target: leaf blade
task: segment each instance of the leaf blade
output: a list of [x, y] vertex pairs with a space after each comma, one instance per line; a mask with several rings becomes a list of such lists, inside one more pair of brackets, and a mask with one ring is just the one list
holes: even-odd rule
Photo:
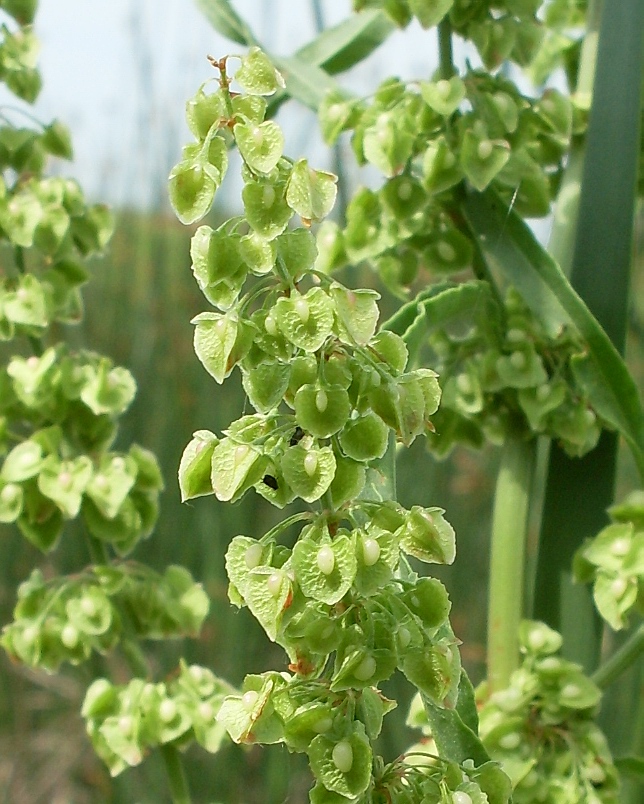
[[236, 12], [227, 0], [196, 0], [196, 4], [209, 22], [221, 35], [239, 44], [249, 46], [258, 44], [254, 35], [249, 27]]
[[[587, 389], [591, 394], [591, 402], [597, 403], [608, 422], [622, 433], [629, 444], [641, 475], [644, 479], [644, 413], [637, 388], [623, 360], [601, 326], [555, 262], [538, 242], [529, 228], [513, 210], [507, 210], [493, 192], [489, 191], [484, 193], [470, 193], [462, 204], [463, 214], [479, 245], [483, 258], [494, 273], [499, 274], [514, 285], [525, 301], [550, 332], [554, 334], [564, 326], [572, 324], [587, 342], [591, 372]], [[593, 389], [596, 381], [605, 389], [599, 397]]]
[[336, 25], [326, 29], [313, 40], [298, 50], [295, 55], [298, 58], [321, 67], [331, 75], [346, 71], [364, 59], [380, 46], [396, 27], [382, 10], [368, 10], [356, 15], [351, 16]]

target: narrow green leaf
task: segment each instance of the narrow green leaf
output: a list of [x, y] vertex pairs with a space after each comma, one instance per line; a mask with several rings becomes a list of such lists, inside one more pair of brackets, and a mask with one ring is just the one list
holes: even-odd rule
[[[326, 93], [333, 90], [338, 91], [340, 86], [325, 70], [296, 56], [284, 57], [274, 56], [272, 61], [283, 76], [286, 86], [286, 94], [302, 103], [313, 111], [317, 111]], [[276, 110], [275, 99], [269, 108], [269, 114], [273, 115]]]
[[236, 13], [228, 0], [196, 0], [197, 5], [206, 18], [218, 32], [227, 38], [240, 44], [249, 46], [258, 44], [251, 30], [241, 17]]
[[338, 24], [325, 30], [312, 41], [298, 50], [296, 54], [297, 58], [320, 67], [330, 74], [337, 74], [345, 71], [362, 61], [381, 45], [396, 27], [383, 11], [374, 9], [349, 17]]
[[639, 779], [644, 779], [644, 758], [633, 756], [626, 756], [615, 759], [615, 764], [621, 775]]
[[623, 360], [598, 322], [555, 262], [538, 242], [529, 228], [513, 210], [508, 210], [492, 192], [468, 194], [462, 206], [463, 213], [479, 245], [481, 253], [489, 268], [514, 285], [532, 310], [550, 333], [557, 333], [565, 326], [573, 325], [585, 340], [588, 348], [588, 358], [585, 362], [584, 374], [591, 403], [596, 404], [608, 422], [622, 433], [628, 442], [641, 474], [644, 479], [644, 413], [636, 386]]
[[412, 358], [417, 353], [424, 339], [430, 331], [458, 319], [464, 318], [472, 322], [493, 336], [497, 332], [500, 312], [489, 283], [481, 280], [474, 280], [466, 283], [445, 282], [436, 284], [418, 294], [415, 299], [403, 305], [382, 325], [382, 329], [391, 331], [401, 336], [407, 345]]
[[427, 696], [423, 695], [423, 702], [432, 735], [436, 743], [441, 758], [460, 763], [472, 759], [477, 766], [491, 761], [482, 743], [476, 734], [463, 720], [457, 709], [447, 709], [432, 702]]

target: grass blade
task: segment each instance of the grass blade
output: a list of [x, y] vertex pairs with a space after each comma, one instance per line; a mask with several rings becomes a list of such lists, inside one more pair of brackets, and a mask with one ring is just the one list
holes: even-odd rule
[[227, 0], [196, 0], [197, 6], [215, 29], [223, 36], [239, 44], [247, 46], [257, 45], [258, 43], [249, 27], [245, 22], [236, 12]]
[[391, 32], [396, 28], [384, 12], [377, 10], [368, 10], [356, 15], [352, 15], [338, 24], [325, 30], [309, 43], [298, 50], [295, 55], [302, 60], [323, 68], [328, 74], [336, 74], [346, 71], [367, 57], [384, 42]]
[[516, 213], [507, 209], [491, 190], [484, 193], [469, 193], [463, 204], [463, 213], [478, 242], [482, 255], [490, 270], [515, 286], [533, 312], [550, 332], [557, 332], [563, 326], [572, 324], [586, 341], [588, 350], [588, 359], [583, 367], [583, 375], [588, 381], [588, 391], [606, 419], [623, 434], [629, 444], [641, 475], [644, 481], [644, 413], [637, 388], [621, 356], [597, 320], [554, 261], [538, 242], [529, 228]]

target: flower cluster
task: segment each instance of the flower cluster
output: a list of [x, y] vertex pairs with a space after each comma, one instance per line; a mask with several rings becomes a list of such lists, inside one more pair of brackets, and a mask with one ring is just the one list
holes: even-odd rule
[[[234, 77], [245, 93], [231, 93], [226, 58], [213, 64], [220, 72], [219, 87], [209, 95], [203, 86], [186, 109], [197, 142], [184, 147], [184, 157], [170, 175], [171, 198], [182, 221], [194, 222], [205, 214], [227, 167], [227, 140], [234, 139], [242, 157], [244, 214], [214, 229], [202, 224], [193, 235], [191, 251], [195, 281], [216, 310], [195, 317], [195, 352], [206, 369], [220, 384], [238, 366], [247, 398], [255, 410], [232, 423], [222, 436], [198, 430], [184, 452], [178, 476], [184, 500], [213, 493], [220, 501], [237, 501], [251, 488], [280, 508], [299, 498], [317, 509], [292, 515], [259, 539], [240, 535], [232, 539], [225, 558], [233, 604], [248, 607], [271, 639], [283, 646], [289, 658], [288, 672], [247, 676], [239, 693], [226, 696], [217, 717], [237, 743], [284, 743], [292, 751], [306, 752], [316, 781], [310, 800], [318, 802], [385, 800], [392, 790], [417, 790], [413, 767], [386, 767], [372, 749], [384, 716], [393, 706], [376, 687], [398, 669], [437, 706], [455, 706], [462, 672], [456, 641], [448, 620], [450, 605], [445, 588], [437, 579], [417, 577], [406, 556], [427, 562], [450, 563], [455, 558], [454, 533], [440, 508], [403, 508], [390, 498], [394, 440], [406, 445], [429, 430], [441, 396], [436, 372], [409, 368], [406, 343], [392, 331], [378, 331], [377, 292], [350, 289], [314, 268], [318, 251], [309, 227], [330, 212], [335, 196], [335, 177], [284, 157], [282, 132], [274, 122], [264, 120], [266, 95], [278, 89], [281, 80], [264, 55], [256, 49], [243, 58]], [[300, 521], [305, 523], [293, 541], [288, 529]], [[295, 214], [303, 221], [301, 227], [288, 227]]]
[[621, 630], [627, 626], [629, 617], [632, 612], [644, 613], [644, 492], [634, 491], [620, 503], [608, 509], [613, 522], [594, 537], [587, 540], [577, 552], [572, 563], [576, 582], [593, 584], [593, 597], [599, 613], [614, 630]]

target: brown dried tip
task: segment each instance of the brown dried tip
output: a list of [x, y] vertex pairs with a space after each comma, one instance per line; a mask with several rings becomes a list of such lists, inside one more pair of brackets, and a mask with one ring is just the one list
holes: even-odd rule
[[226, 68], [227, 56], [220, 59], [216, 59], [210, 55], [207, 55], [207, 59], [212, 66], [222, 72], [224, 72]]

